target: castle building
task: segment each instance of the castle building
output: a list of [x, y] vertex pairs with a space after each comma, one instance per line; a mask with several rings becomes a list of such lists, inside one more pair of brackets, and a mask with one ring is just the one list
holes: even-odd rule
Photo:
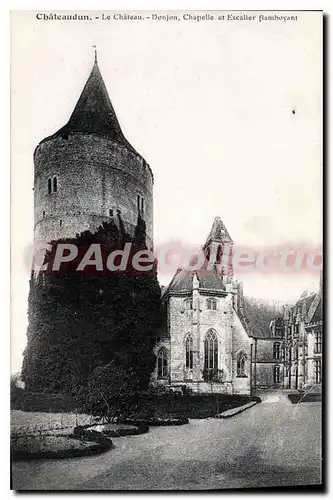
[[211, 231], [203, 248], [207, 263], [212, 253], [216, 258], [216, 265], [211, 270], [204, 266], [197, 270], [186, 268], [178, 269], [170, 283], [163, 291], [162, 298], [165, 322], [160, 332], [156, 347], [157, 365], [152, 377], [154, 383], [173, 387], [185, 386], [195, 392], [208, 393], [251, 394], [251, 345], [253, 341], [247, 332], [242, 320], [242, 286], [233, 277], [232, 260], [227, 258], [231, 251], [233, 242], [222, 220], [217, 217], [214, 221]]
[[[195, 265], [178, 269], [170, 283], [162, 292], [163, 324], [159, 332], [155, 350], [157, 361], [152, 377], [152, 384], [174, 386], [185, 386], [196, 392], [206, 392], [249, 394], [254, 389], [262, 387], [297, 387], [321, 383], [321, 351], [322, 347], [321, 291], [314, 296], [303, 298], [292, 308], [286, 309], [284, 319], [280, 313], [270, 312], [262, 305], [257, 306], [244, 298], [242, 284], [234, 279], [231, 255], [234, 242], [221, 219], [216, 217], [203, 248], [206, 264], [213, 262], [214, 266], [204, 265], [197, 269]], [[105, 222], [113, 221], [133, 237], [139, 216], [145, 221], [147, 248], [153, 249], [153, 174], [145, 159], [134, 149], [124, 136], [99, 69], [96, 54], [93, 67], [76, 105], [66, 125], [39, 143], [34, 153], [34, 237], [37, 244], [73, 237], [86, 230], [93, 233]]]
[[77, 103], [66, 125], [52, 135], [41, 141], [34, 152], [34, 234], [35, 242], [45, 242], [72, 237], [86, 230], [95, 232], [100, 225], [113, 219], [116, 224], [121, 222], [128, 233], [133, 235], [139, 213], [145, 221], [148, 248], [152, 248], [153, 242], [153, 174], [145, 159], [134, 149], [124, 136], [99, 69], [96, 54], [94, 65]]
[[319, 289], [317, 293], [308, 294], [307, 291], [303, 293], [295, 305], [285, 307], [284, 320], [284, 340], [283, 344], [284, 364], [283, 381], [286, 388], [302, 389], [313, 388], [321, 390], [322, 378], [323, 331], [322, 304], [322, 276]]

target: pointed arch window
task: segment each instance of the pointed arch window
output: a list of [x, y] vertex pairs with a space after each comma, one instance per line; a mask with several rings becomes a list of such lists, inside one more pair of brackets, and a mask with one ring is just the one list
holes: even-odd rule
[[186, 362], [186, 369], [189, 370], [193, 370], [193, 339], [191, 335], [189, 333], [186, 337], [185, 342]]
[[204, 346], [204, 368], [207, 370], [211, 370], [218, 369], [218, 339], [216, 334], [213, 330], [209, 330], [207, 334], [205, 339]]
[[57, 192], [58, 183], [57, 182], [57, 177], [55, 177], [57, 176], [53, 177], [53, 192]]
[[51, 194], [52, 192], [52, 181], [50, 177], [48, 180], [48, 194]]
[[245, 353], [244, 352], [240, 352], [237, 357], [237, 377], [247, 377], [246, 370], [246, 363], [247, 357]]
[[157, 356], [157, 364], [158, 378], [160, 379], [164, 379], [168, 377], [168, 368], [169, 370], [168, 363], [169, 365], [168, 359], [169, 359], [167, 350], [165, 347], [161, 347], [158, 351]]

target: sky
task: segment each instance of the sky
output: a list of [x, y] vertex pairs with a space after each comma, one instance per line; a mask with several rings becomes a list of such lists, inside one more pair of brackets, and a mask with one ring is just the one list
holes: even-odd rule
[[[156, 247], [171, 240], [198, 246], [206, 240], [215, 216], [221, 217], [236, 245], [258, 248], [290, 245], [308, 248], [316, 247], [322, 243], [322, 92], [321, 13], [297, 12], [298, 22], [259, 22], [131, 21], [38, 21], [33, 11], [17, 11], [12, 14], [11, 53], [11, 258], [12, 372], [19, 370], [26, 341], [28, 291], [30, 271], [28, 255], [33, 241], [33, 151], [38, 143], [66, 123], [90, 73], [94, 56], [93, 44], [97, 46], [99, 66], [125, 136], [150, 164], [154, 174], [154, 238]], [[317, 291], [319, 279], [318, 274], [304, 272], [263, 275], [258, 273], [242, 275], [246, 295], [284, 302], [296, 300], [304, 290]], [[160, 284], [167, 284], [171, 276], [160, 274]]]

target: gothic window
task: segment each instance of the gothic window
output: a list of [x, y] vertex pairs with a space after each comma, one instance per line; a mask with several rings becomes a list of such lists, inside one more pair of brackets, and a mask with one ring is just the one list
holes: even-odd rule
[[318, 330], [315, 331], [315, 336], [314, 353], [316, 354], [320, 354], [322, 351], [322, 331], [318, 329]]
[[208, 370], [218, 369], [218, 341], [216, 333], [211, 330], [207, 333], [204, 344], [204, 369]]
[[140, 210], [140, 196], [138, 193], [137, 198], [137, 208], [139, 212]]
[[209, 298], [208, 300], [207, 298], [207, 309], [212, 310], [217, 310], [217, 300], [213, 298]]
[[279, 365], [275, 365], [273, 368], [273, 379], [274, 383], [280, 383], [280, 369]]
[[57, 177], [53, 177], [53, 192], [57, 192]]
[[314, 360], [314, 364], [315, 382], [317, 383], [321, 383], [322, 378], [321, 371], [322, 366], [321, 365], [321, 358], [319, 358]]
[[273, 346], [273, 358], [276, 359], [280, 359], [281, 354], [280, 353], [280, 343], [274, 343]]
[[184, 300], [184, 309], [187, 310], [191, 310], [193, 307], [193, 303], [191, 298], [189, 298]]
[[45, 210], [43, 210], [43, 218], [45, 218]]
[[240, 352], [237, 357], [237, 377], [247, 377], [245, 369], [246, 363], [246, 355], [244, 352]]
[[158, 378], [167, 378], [168, 376], [168, 352], [166, 348], [165, 347], [161, 347], [158, 351], [157, 358]]
[[143, 216], [144, 212], [144, 199], [142, 196], [141, 201], [141, 213]]
[[48, 194], [51, 194], [52, 192], [52, 182], [50, 177], [48, 180]]
[[62, 227], [62, 220], [60, 218], [60, 227]]
[[192, 370], [193, 368], [193, 339], [191, 335], [189, 334], [188, 334], [185, 341], [186, 361], [186, 369], [188, 370]]

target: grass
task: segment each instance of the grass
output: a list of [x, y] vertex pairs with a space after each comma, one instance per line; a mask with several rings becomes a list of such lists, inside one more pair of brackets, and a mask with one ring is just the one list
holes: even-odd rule
[[93, 422], [93, 418], [89, 415], [70, 413], [25, 412], [20, 410], [11, 410], [11, 435], [31, 435], [41, 433], [48, 433], [52, 431], [59, 431], [63, 430], [66, 431], [73, 430], [76, 425], [85, 425]]

